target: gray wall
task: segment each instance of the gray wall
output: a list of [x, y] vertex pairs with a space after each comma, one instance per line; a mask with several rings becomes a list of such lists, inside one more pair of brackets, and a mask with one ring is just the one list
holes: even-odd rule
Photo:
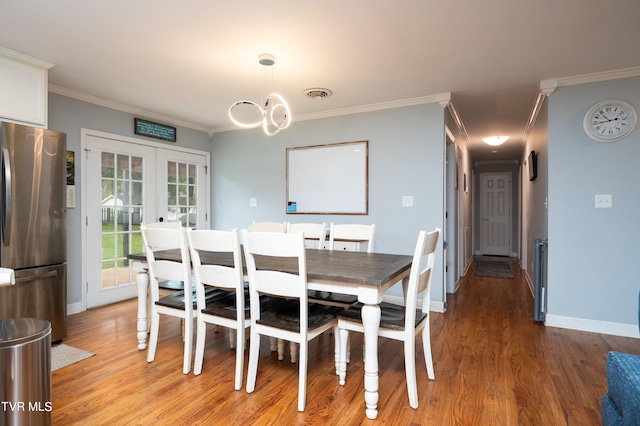
[[[600, 143], [589, 138], [583, 130], [583, 116], [592, 105], [604, 99], [617, 98], [627, 101], [640, 111], [640, 78], [635, 77], [559, 88], [549, 97], [548, 153], [549, 169], [549, 216], [548, 323], [571, 325], [575, 318], [589, 320], [592, 327], [597, 328], [599, 322], [627, 324], [627, 329], [637, 335], [639, 278], [635, 267], [640, 255], [640, 228], [638, 221], [640, 206], [640, 191], [638, 187], [638, 162], [640, 158], [640, 126], [636, 127], [630, 136], [615, 143]], [[595, 194], [613, 194], [613, 209], [594, 209]]]
[[[82, 218], [80, 208], [82, 200], [82, 168], [84, 164], [84, 157], [80, 151], [81, 145], [81, 129], [84, 128], [157, 142], [162, 141], [142, 137], [134, 134], [134, 115], [122, 112], [52, 93], [49, 93], [49, 112], [48, 125], [50, 129], [67, 133], [67, 151], [75, 151], [76, 171], [76, 208], [67, 209], [67, 252], [68, 286], [67, 299], [69, 304], [78, 304], [82, 302], [82, 227], [85, 222]], [[177, 143], [167, 142], [173, 146], [177, 145], [209, 152], [211, 147], [211, 140], [206, 133], [181, 127], [177, 127]]]
[[[444, 129], [444, 109], [437, 103], [429, 104], [315, 120], [295, 122], [288, 129], [273, 137], [265, 136], [261, 129], [231, 131], [215, 134], [212, 152], [212, 227], [219, 229], [248, 228], [253, 220], [264, 221], [359, 223], [376, 223], [375, 252], [412, 254], [419, 230], [443, 227]], [[285, 211], [286, 203], [286, 148], [355, 141], [369, 140], [369, 214], [365, 216], [325, 215], [287, 215]], [[440, 249], [436, 261], [432, 298], [435, 302], [444, 300], [443, 287], [442, 254]], [[402, 208], [401, 203], [403, 195], [413, 195], [414, 208]], [[257, 197], [257, 207], [249, 207], [249, 200]], [[401, 295], [400, 289], [390, 289], [390, 294]]]

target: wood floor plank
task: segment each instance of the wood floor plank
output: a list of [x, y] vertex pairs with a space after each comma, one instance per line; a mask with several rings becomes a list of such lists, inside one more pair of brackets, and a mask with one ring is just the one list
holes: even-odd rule
[[[94, 357], [53, 372], [52, 420], [54, 425], [261, 425], [369, 425], [373, 424], [502, 425], [583, 425], [600, 423], [600, 398], [606, 391], [606, 356], [612, 350], [640, 354], [640, 342], [636, 339], [546, 327], [533, 321], [533, 299], [521, 272], [512, 260], [513, 280], [476, 276], [472, 265], [456, 294], [447, 296], [447, 313], [431, 313], [432, 349], [436, 381], [428, 380], [420, 338], [416, 343], [419, 409], [409, 408], [405, 378], [402, 343], [383, 339], [379, 343], [380, 369], [379, 417], [375, 422], [365, 418], [361, 333], [351, 333], [351, 357], [345, 386], [339, 386], [334, 366], [333, 337], [327, 333], [310, 343], [306, 410], [302, 414], [297, 411], [298, 366], [269, 352], [268, 341], [262, 343], [255, 392], [234, 391], [235, 353], [229, 348], [226, 330], [208, 331], [203, 372], [198, 376], [182, 374], [182, 348], [181, 327], [178, 320], [163, 317], [155, 362], [147, 363], [146, 352], [136, 349], [136, 301], [132, 300], [70, 316], [67, 344], [94, 352]], [[245, 356], [245, 385], [248, 352]]]

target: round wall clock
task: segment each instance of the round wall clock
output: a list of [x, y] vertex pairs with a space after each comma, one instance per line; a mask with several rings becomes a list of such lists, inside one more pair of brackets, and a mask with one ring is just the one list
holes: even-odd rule
[[592, 138], [601, 142], [611, 142], [620, 140], [632, 132], [635, 126], [637, 119], [636, 112], [632, 105], [621, 100], [611, 99], [597, 103], [590, 108], [585, 115], [583, 123], [585, 132]]

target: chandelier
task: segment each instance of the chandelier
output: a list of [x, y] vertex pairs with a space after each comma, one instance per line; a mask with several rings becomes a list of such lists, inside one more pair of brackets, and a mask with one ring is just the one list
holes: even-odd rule
[[[291, 122], [291, 114], [288, 105], [283, 97], [275, 93], [267, 95], [262, 105], [252, 101], [244, 100], [238, 101], [231, 105], [228, 112], [230, 120], [241, 128], [253, 128], [262, 125], [264, 132], [268, 135], [274, 135], [278, 133], [289, 126]], [[275, 56], [268, 54], [263, 54], [259, 56], [259, 63], [266, 68], [271, 67], [275, 64]], [[247, 116], [237, 117], [240, 113], [240, 109], [248, 109], [254, 111]], [[265, 78], [265, 73], [263, 73], [263, 81]]]

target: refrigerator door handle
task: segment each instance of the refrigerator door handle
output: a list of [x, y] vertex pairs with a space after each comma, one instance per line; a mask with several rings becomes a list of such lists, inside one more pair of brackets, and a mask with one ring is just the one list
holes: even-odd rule
[[49, 278], [57, 276], [57, 271], [53, 270], [55, 271], [46, 272], [48, 273], [33, 275], [14, 279], [16, 284], [41, 279]]
[[3, 241], [5, 246], [8, 246], [10, 242], [11, 230], [12, 194], [12, 176], [9, 155], [8, 149], [4, 148], [2, 151], [2, 166], [4, 185], [2, 192], [4, 196], [3, 205], [3, 211], [1, 229]]

